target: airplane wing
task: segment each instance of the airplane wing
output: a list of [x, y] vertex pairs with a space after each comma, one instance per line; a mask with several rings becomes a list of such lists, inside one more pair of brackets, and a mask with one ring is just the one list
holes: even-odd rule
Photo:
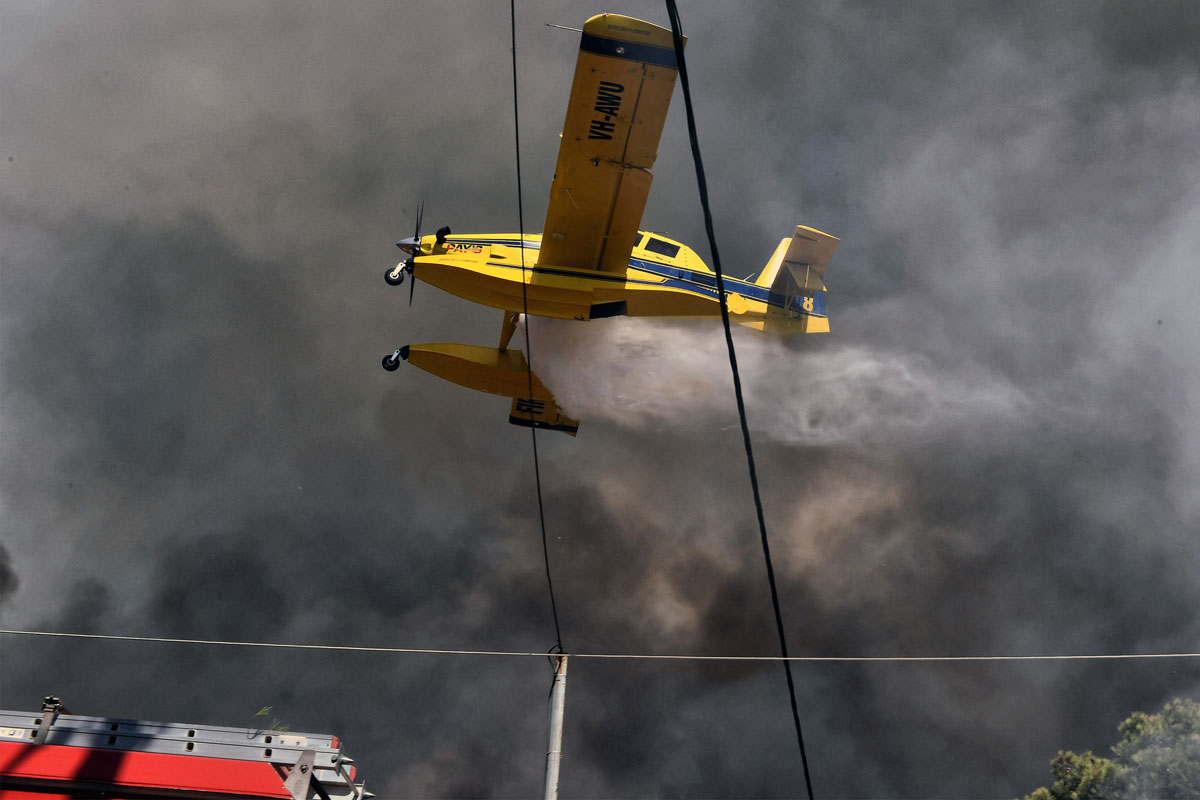
[[654, 164], [677, 73], [671, 30], [623, 15], [603, 14], [590, 18], [584, 27], [545, 224], [538, 265], [580, 268], [625, 274], [652, 179], [649, 169]]

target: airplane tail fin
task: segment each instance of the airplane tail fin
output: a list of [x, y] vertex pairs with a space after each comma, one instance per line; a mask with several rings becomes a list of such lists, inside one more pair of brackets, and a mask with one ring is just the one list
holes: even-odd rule
[[782, 239], [755, 284], [770, 289], [773, 299], [777, 296], [782, 303], [782, 307], [772, 305], [765, 320], [744, 323], [759, 330], [783, 333], [806, 333], [829, 332], [828, 319], [825, 313], [825, 288], [823, 276], [840, 240], [836, 237], [806, 226], [797, 225], [791, 239]]

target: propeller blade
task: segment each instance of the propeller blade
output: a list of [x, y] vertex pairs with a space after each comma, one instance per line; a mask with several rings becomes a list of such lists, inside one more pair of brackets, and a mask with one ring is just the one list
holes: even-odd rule
[[[413, 258], [421, 255], [421, 236], [420, 232], [423, 215], [423, 199], [418, 203], [414, 239], [415, 243], [413, 253]], [[411, 307], [413, 300], [413, 296], [415, 289], [415, 262], [410, 260], [410, 285], [409, 306]]]
[[[419, 202], [417, 213], [414, 237], [419, 245], [421, 224], [423, 215], [423, 200]], [[421, 253], [418, 252], [413, 255], [418, 255]]]

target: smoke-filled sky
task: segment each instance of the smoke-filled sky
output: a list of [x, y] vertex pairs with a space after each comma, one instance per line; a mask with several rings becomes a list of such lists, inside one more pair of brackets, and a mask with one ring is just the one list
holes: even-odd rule
[[[411, 367], [385, 374], [378, 360], [402, 343], [496, 341], [502, 315], [418, 284], [414, 305], [382, 279], [423, 198], [427, 230], [510, 231], [518, 227], [507, 2], [15, 2], [0, 4], [0, 343], [2, 432], [0, 590], [4, 628], [394, 647], [545, 651], [555, 642], [542, 561], [529, 431], [506, 424], [509, 401], [452, 386]], [[724, 266], [734, 276], [754, 272], [798, 222], [842, 237], [827, 276], [832, 333], [782, 342], [741, 329], [736, 335], [790, 649], [799, 656], [1196, 652], [1200, 628], [1200, 348], [1194, 331], [1200, 286], [1200, 8], [1189, 2], [990, 3], [764, 2], [681, 2], [699, 130]], [[573, 652], [775, 655], [779, 652], [722, 338], [716, 324], [614, 319], [585, 324], [535, 320], [534, 366], [584, 422], [578, 437], [538, 435], [549, 547], [565, 648]], [[247, 726], [263, 705], [291, 729], [337, 733], [381, 797], [518, 797], [541, 791], [549, 665], [538, 659], [299, 652], [0, 637], [0, 703], [25, 710], [58, 693], [76, 713]], [[1127, 713], [1200, 693], [1200, 665], [1189, 660], [1135, 662], [798, 664], [795, 671], [815, 790], [823, 798], [1008, 798], [1047, 782], [1057, 748], [1106, 750]], [[581, 660], [571, 662], [561, 789], [563, 797], [797, 797], [804, 789], [780, 666]], [[525, 227], [540, 230], [579, 38], [557, 28], [609, 9], [666, 24], [660, 3], [631, 0], [623, 8], [528, 0], [516, 3]], [[707, 252], [678, 90], [643, 223]]]

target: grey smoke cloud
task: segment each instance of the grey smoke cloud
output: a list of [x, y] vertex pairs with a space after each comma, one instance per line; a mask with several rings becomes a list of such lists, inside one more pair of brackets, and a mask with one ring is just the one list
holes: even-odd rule
[[[963, 419], [1003, 424], [1030, 413], [1032, 402], [1021, 390], [981, 370], [943, 371], [921, 353], [875, 352], [861, 346], [805, 349], [776, 338], [737, 332], [735, 346], [752, 428], [771, 440], [789, 444], [862, 448], [936, 436]], [[683, 430], [737, 424], [727, 346], [718, 323], [621, 319], [585, 326], [545, 319], [530, 319], [530, 339], [537, 343], [537, 372], [569, 414], [634, 428], [673, 427]]]
[[[415, 372], [382, 373], [379, 356], [408, 341], [493, 342], [501, 316], [419, 285], [412, 310], [380, 280], [423, 197], [428, 225], [483, 231], [515, 228], [507, 14], [471, 3], [354, 5], [115, 3], [93, 5], [0, 4], [0, 362], [1, 593], [6, 627], [392, 646], [542, 650], [552, 643], [526, 431], [505, 425], [506, 404]], [[833, 333], [785, 343], [737, 332], [790, 646], [801, 655], [1195, 651], [1200, 467], [1195, 403], [1200, 357], [1189, 331], [1200, 225], [1196, 11], [1166, 2], [1140, 6], [944, 5], [756, 4], [735, 20], [723, 3], [683, 8], [699, 123], [726, 270], [746, 275], [798, 221], [843, 237], [829, 274]], [[585, 417], [579, 438], [540, 436], [551, 557], [566, 645], [574, 651], [774, 654], [775, 641], [721, 336], [711, 324], [613, 320], [584, 325], [534, 320], [534, 365]], [[548, 667], [543, 662], [295, 653], [5, 639], [0, 688], [6, 706], [26, 707], [54, 692], [85, 713], [236, 725], [268, 703], [291, 728], [336, 731], [380, 796], [529, 796], [540, 786]], [[1105, 748], [1126, 713], [1198, 691], [1200, 674], [1189, 662], [1096, 664], [800, 666], [796, 672], [818, 794], [851, 797], [1013, 796], [1042, 783], [1057, 748]], [[563, 796], [795, 796], [801, 781], [779, 667], [579, 661], [571, 665]], [[579, 24], [595, 6], [521, 3], [519, 40], [525, 226], [540, 228], [576, 42], [541, 23]], [[667, 125], [644, 226], [668, 232], [706, 252], [678, 101]], [[658, 3], [631, 3], [627, 13], [663, 21]]]
[[4, 601], [19, 588], [19, 581], [17, 576], [11, 565], [11, 558], [7, 549], [0, 545], [0, 602]]

